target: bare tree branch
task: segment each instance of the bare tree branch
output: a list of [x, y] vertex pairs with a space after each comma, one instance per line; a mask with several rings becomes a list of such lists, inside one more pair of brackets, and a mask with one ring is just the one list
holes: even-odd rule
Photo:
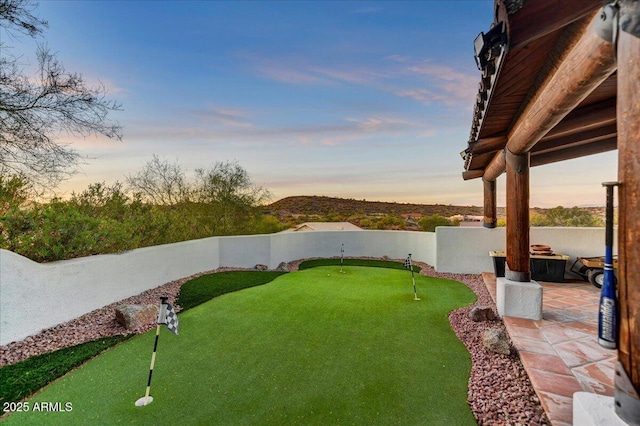
[[[62, 134], [78, 136], [95, 135], [100, 134], [112, 139], [122, 140], [122, 127], [117, 123], [111, 123], [108, 119], [109, 112], [122, 110], [121, 105], [106, 98], [106, 88], [101, 84], [90, 88], [79, 73], [68, 73], [62, 64], [45, 44], [38, 44], [36, 56], [38, 67], [37, 77], [31, 78], [23, 74], [16, 58], [7, 53], [0, 56], [0, 165], [19, 173], [24, 173], [36, 181], [54, 183], [74, 173], [81, 158], [75, 150], [57, 140]], [[0, 27], [34, 36], [41, 34], [47, 23], [30, 13], [35, 7], [29, 0], [0, 0]]]
[[154, 204], [161, 205], [172, 205], [188, 201], [190, 197], [191, 190], [184, 171], [180, 165], [176, 163], [170, 163], [165, 160], [161, 160], [158, 156], [154, 154], [151, 160], [139, 171], [134, 175], [129, 175], [126, 179], [127, 185], [130, 190], [141, 194], [144, 199]]
[[28, 35], [32, 37], [43, 34], [44, 29], [48, 27], [48, 22], [35, 16], [32, 12], [36, 9], [37, 5], [33, 4], [27, 0], [0, 0], [0, 27], [4, 27], [8, 32], [17, 31]]

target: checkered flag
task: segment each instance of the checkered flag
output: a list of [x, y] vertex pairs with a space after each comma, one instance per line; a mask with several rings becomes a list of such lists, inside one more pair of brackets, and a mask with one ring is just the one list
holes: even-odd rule
[[412, 266], [412, 262], [411, 255], [410, 253], [404, 263], [405, 268], [410, 270], [412, 279], [414, 294], [414, 300], [420, 300], [417, 295], [417, 291], [415, 281], [414, 275], [414, 271]]
[[411, 256], [410, 253], [404, 263], [404, 268], [412, 270], [412, 265]]
[[160, 296], [161, 304], [157, 320], [155, 340], [151, 361], [145, 396], [138, 399], [134, 405], [140, 407], [148, 405], [153, 402], [153, 398], [150, 394], [151, 381], [156, 358], [156, 354], [160, 332], [161, 324], [165, 324], [170, 331], [177, 335], [178, 335], [178, 317], [172, 305], [167, 303], [168, 297], [166, 296]]
[[165, 306], [163, 303], [162, 307], [161, 314], [158, 321], [159, 324], [165, 324], [170, 331], [177, 335], [178, 335], [178, 326], [179, 324], [178, 317], [172, 305], [167, 303]]

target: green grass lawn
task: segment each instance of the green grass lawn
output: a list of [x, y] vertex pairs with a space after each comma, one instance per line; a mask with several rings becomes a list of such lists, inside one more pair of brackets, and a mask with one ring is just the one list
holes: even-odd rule
[[[155, 402], [145, 407], [135, 407], [134, 402], [144, 394], [154, 336], [154, 331], [135, 337], [109, 350], [49, 386], [29, 400], [30, 411], [9, 415], [6, 424], [227, 424], [231, 425], [334, 424], [379, 424], [472, 425], [475, 421], [466, 401], [470, 364], [469, 354], [450, 328], [447, 316], [450, 311], [473, 302], [476, 296], [465, 286], [453, 281], [415, 276], [421, 301], [414, 301], [409, 271], [349, 266], [342, 275], [337, 266], [326, 266], [282, 275], [271, 283], [220, 296], [180, 314], [180, 335], [176, 336], [162, 328], [151, 392]], [[40, 402], [57, 403], [71, 411], [47, 413], [32, 411]]]

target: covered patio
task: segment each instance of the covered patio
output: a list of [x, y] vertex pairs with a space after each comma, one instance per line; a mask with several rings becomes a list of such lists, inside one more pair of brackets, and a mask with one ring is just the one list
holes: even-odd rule
[[[484, 276], [513, 341], [549, 416], [555, 424], [566, 425], [577, 419], [605, 424], [640, 424], [640, 286], [637, 278], [640, 273], [640, 152], [640, 104], [637, 99], [640, 88], [640, 1], [622, 0], [606, 5], [600, 0], [561, 1], [531, 0], [495, 0], [494, 17], [489, 30], [480, 34], [474, 42], [476, 63], [482, 73], [467, 148], [462, 152], [465, 180], [482, 178], [484, 195], [484, 227], [496, 227], [496, 180], [506, 171], [506, 205], [507, 209], [505, 277]], [[618, 237], [617, 306], [619, 333], [616, 351], [602, 348], [597, 343], [599, 291], [583, 292], [584, 285], [540, 283], [531, 280], [529, 224], [529, 168], [616, 149], [618, 153]], [[594, 394], [605, 395], [596, 404], [592, 403]]]
[[[566, 426], [573, 424], [573, 396], [575, 392], [585, 392], [612, 397], [614, 393], [614, 370], [617, 359], [617, 351], [600, 347], [597, 343], [599, 290], [587, 282], [576, 281], [563, 283], [540, 282], [544, 290], [543, 311], [543, 319], [537, 320], [504, 316], [503, 321], [514, 346], [518, 351], [522, 363], [546, 413], [553, 425]], [[496, 276], [486, 272], [483, 277], [486, 286], [495, 302], [496, 296]]]

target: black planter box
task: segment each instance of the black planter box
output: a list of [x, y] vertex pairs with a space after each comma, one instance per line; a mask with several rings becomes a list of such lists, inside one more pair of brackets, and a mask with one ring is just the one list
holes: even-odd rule
[[[566, 262], [569, 258], [569, 256], [558, 254], [544, 256], [540, 255], [534, 255], [530, 256], [530, 265], [531, 277], [533, 280], [553, 282], [564, 282], [564, 275], [566, 266]], [[505, 273], [506, 255], [504, 251], [492, 251], [488, 254], [492, 257], [494, 265], [494, 270], [496, 277], [504, 277]]]

